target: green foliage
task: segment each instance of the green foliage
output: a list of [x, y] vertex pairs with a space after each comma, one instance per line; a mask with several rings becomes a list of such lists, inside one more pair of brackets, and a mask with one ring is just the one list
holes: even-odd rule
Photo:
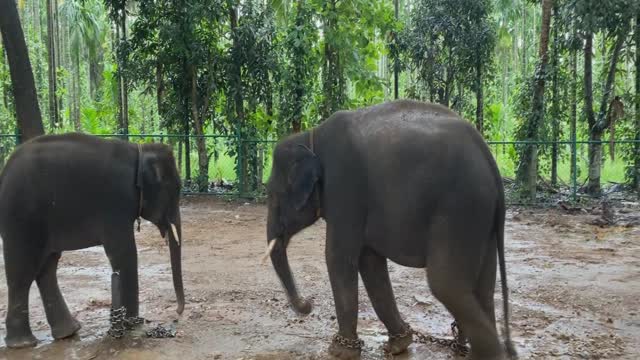
[[[393, 9], [390, 2], [381, 0], [368, 1], [362, 0], [345, 1], [327, 0], [311, 0], [322, 23], [322, 36], [319, 45], [323, 55], [322, 70], [322, 99], [319, 108], [319, 114], [322, 118], [326, 118], [338, 110], [360, 106], [380, 99], [382, 92], [382, 82], [377, 78], [372, 70], [374, 61], [378, 59], [384, 47], [384, 38], [393, 28]], [[348, 96], [349, 81], [353, 82], [354, 91], [362, 100]]]
[[316, 75], [319, 69], [319, 51], [317, 47], [318, 31], [314, 24], [314, 11], [308, 2], [302, 1], [295, 3], [292, 10], [294, 14], [283, 35], [280, 46], [283, 54], [281, 59], [282, 69], [279, 75], [280, 79], [280, 119], [278, 133], [285, 134], [295, 130], [299, 131], [302, 124], [312, 125], [308, 121], [311, 98], [316, 82]]
[[69, 26], [70, 47], [73, 57], [79, 56], [85, 54], [90, 57], [95, 58], [100, 47], [105, 38], [106, 33], [104, 25], [104, 10], [99, 0], [65, 0], [60, 7], [60, 13]]
[[491, 62], [495, 41], [495, 26], [490, 18], [491, 6], [490, 1], [462, 0], [421, 0], [416, 2], [407, 26], [399, 37], [399, 45], [406, 69], [416, 74], [417, 81], [412, 92], [419, 98], [438, 102], [449, 106], [455, 95], [462, 96], [460, 89], [475, 90], [475, 71], [478, 66], [487, 67]]
[[[540, 1], [526, 0], [422, 0], [400, 1], [399, 19], [395, 20], [392, 1], [340, 0], [246, 0], [137, 0], [67, 0], [60, 2], [57, 41], [59, 52], [57, 93], [63, 125], [52, 132], [73, 131], [76, 104], [81, 131], [104, 134], [118, 130], [118, 74], [122, 71], [129, 85], [129, 133], [218, 134], [229, 138], [200, 142], [192, 137], [189, 151], [184, 151], [183, 139], [168, 140], [176, 150], [182, 145], [180, 164], [186, 171], [188, 158], [191, 162], [190, 173], [203, 188], [208, 178], [241, 180], [251, 192], [266, 175], [269, 147], [239, 139], [274, 139], [317, 124], [336, 110], [354, 108], [388, 100], [392, 95], [391, 80], [396, 59], [400, 63], [400, 97], [443, 102], [469, 119], [476, 115], [477, 84], [484, 86], [484, 134], [487, 139], [511, 140], [525, 135], [524, 120], [531, 116], [531, 80], [537, 60], [540, 29]], [[638, 11], [637, 0], [557, 0], [552, 23], [558, 35], [557, 69], [549, 62], [544, 119], [535, 140], [552, 140], [551, 119], [558, 119], [560, 139], [568, 141], [571, 106], [576, 103], [578, 140], [590, 136], [584, 113], [583, 54], [584, 32], [594, 32], [594, 110], [599, 111], [610, 51], [621, 25]], [[47, 32], [44, 2], [28, 3], [21, 13], [43, 114], [48, 115]], [[626, 115], [616, 124], [616, 139], [632, 139], [638, 130], [634, 122], [635, 41], [625, 42], [613, 91], [625, 104]], [[0, 133], [14, 133], [14, 115], [9, 75], [4, 56], [0, 56]], [[618, 145], [616, 161], [611, 161], [605, 145], [604, 180], [618, 180], [623, 168], [634, 171], [634, 146]], [[512, 176], [519, 165], [516, 146], [502, 146], [492, 149], [505, 175]], [[540, 146], [538, 160], [540, 177], [550, 176], [551, 146]], [[560, 146], [558, 174], [565, 182], [568, 177], [569, 146]], [[574, 103], [569, 95], [574, 73], [569, 63], [573, 50], [578, 52], [577, 98]], [[578, 147], [580, 180], [587, 176], [587, 146]], [[557, 70], [559, 103], [552, 112], [551, 73]], [[127, 40], [122, 42], [114, 34], [125, 10], [127, 15]], [[13, 148], [13, 137], [0, 138], [0, 156]], [[94, 89], [91, 68], [97, 68], [101, 85]], [[230, 9], [237, 10], [237, 27], [231, 24]], [[479, 80], [476, 71], [479, 65], [483, 70]], [[195, 76], [195, 97], [190, 91]]]

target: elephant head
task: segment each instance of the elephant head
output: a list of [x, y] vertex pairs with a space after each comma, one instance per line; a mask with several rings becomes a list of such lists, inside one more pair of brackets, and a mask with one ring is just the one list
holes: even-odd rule
[[[321, 215], [321, 204], [323, 169], [320, 159], [309, 146], [305, 145], [306, 138], [310, 139], [311, 133], [300, 133], [284, 140], [275, 147], [273, 158], [272, 171], [267, 185], [268, 199], [267, 238], [270, 245], [272, 263], [276, 272], [286, 291], [291, 305], [297, 313], [306, 314], [311, 312], [311, 304], [299, 296], [296, 288], [287, 257], [287, 247], [292, 237], [301, 230], [313, 224]], [[308, 139], [306, 143], [312, 143]]]
[[140, 155], [142, 160], [138, 172], [142, 174], [142, 182], [141, 187], [142, 193], [141, 216], [155, 224], [158, 228], [163, 238], [168, 238], [174, 288], [176, 293], [178, 306], [177, 310], [178, 314], [182, 314], [184, 307], [184, 293], [181, 266], [181, 243], [182, 239], [181, 226], [181, 220], [179, 207], [181, 183], [174, 156], [170, 147], [162, 144], [147, 144], [141, 146]]

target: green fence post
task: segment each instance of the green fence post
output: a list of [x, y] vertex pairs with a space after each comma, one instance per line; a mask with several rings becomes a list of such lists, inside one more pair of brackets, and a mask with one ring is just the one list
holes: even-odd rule
[[20, 145], [21, 140], [21, 136], [20, 131], [16, 126], [15, 133], [15, 143], [16, 147]]

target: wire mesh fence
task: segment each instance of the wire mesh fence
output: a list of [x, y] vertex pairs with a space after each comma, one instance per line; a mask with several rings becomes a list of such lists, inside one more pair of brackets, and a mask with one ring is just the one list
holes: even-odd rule
[[[183, 194], [220, 195], [235, 197], [259, 198], [265, 195], [265, 184], [270, 174], [273, 150], [278, 140], [272, 139], [244, 139], [237, 136], [220, 135], [144, 134], [129, 134], [126, 139], [132, 142], [141, 143], [160, 142], [172, 146], [178, 165], [183, 185]], [[537, 150], [538, 180], [537, 185], [539, 196], [534, 202], [541, 203], [555, 202], [561, 200], [576, 200], [580, 195], [589, 177], [589, 147], [599, 143], [602, 148], [602, 165], [600, 169], [600, 181], [605, 191], [613, 191], [620, 188], [626, 180], [625, 174], [634, 164], [630, 157], [637, 156], [640, 148], [640, 140], [618, 140], [614, 142], [604, 141], [596, 142], [583, 140], [577, 141], [494, 141], [489, 140], [488, 144], [504, 179], [508, 203], [513, 204], [520, 203], [514, 181], [519, 163], [517, 155], [520, 146], [535, 146]], [[19, 142], [19, 138], [14, 134], [0, 134], [0, 170]], [[125, 138], [122, 134], [102, 134], [97, 136], [107, 138]]]

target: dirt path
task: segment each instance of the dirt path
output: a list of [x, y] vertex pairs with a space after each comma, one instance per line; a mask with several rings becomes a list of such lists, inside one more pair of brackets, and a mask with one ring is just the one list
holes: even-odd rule
[[[40, 342], [35, 349], [7, 350], [0, 338], [0, 358], [13, 359], [283, 359], [325, 359], [327, 346], [337, 327], [324, 256], [324, 224], [320, 222], [294, 238], [289, 249], [290, 262], [302, 295], [313, 298], [314, 310], [310, 316], [299, 317], [289, 308], [279, 282], [270, 264], [259, 264], [265, 245], [265, 206], [246, 205], [208, 198], [186, 198], [183, 203], [184, 237], [183, 263], [187, 305], [182, 317], [177, 316], [167, 247], [152, 224], [144, 223], [138, 235], [141, 314], [150, 322], [143, 327], [148, 329], [160, 324], [168, 326], [175, 320], [176, 338], [150, 339], [140, 329], [120, 341], [107, 338], [110, 297], [110, 269], [102, 248], [64, 253], [59, 271], [60, 283], [72, 313], [84, 324], [78, 336], [69, 340], [52, 342], [36, 286], [31, 291], [31, 325]], [[507, 261], [512, 308], [512, 333], [522, 359], [639, 359], [640, 352], [640, 227], [613, 226], [603, 229], [589, 224], [595, 215], [569, 215], [557, 210], [542, 211], [510, 210], [506, 223]], [[391, 263], [391, 277], [401, 312], [414, 328], [449, 337], [450, 317], [439, 303], [429, 294], [424, 270], [405, 268]], [[360, 283], [359, 335], [366, 343], [362, 359], [383, 359], [382, 346], [386, 336]], [[454, 359], [450, 352], [435, 345], [412, 344], [408, 353], [396, 359]], [[7, 293], [3, 273], [0, 277], [0, 333], [4, 339]], [[626, 210], [626, 216], [640, 216], [640, 210]], [[498, 305], [497, 314], [501, 322], [503, 309]], [[497, 285], [496, 304], [502, 303]]]

